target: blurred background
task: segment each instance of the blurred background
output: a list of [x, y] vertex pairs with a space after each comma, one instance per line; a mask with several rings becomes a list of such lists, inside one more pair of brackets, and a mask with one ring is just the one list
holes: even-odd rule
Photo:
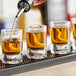
[[[37, 3], [39, 4], [34, 4], [34, 5], [29, 12], [21, 14], [21, 15], [16, 22], [15, 27], [16, 28], [24, 29], [23, 30], [23, 37], [24, 41], [26, 39], [25, 36], [26, 29], [25, 31], [26, 26], [32, 25], [35, 24], [42, 25], [40, 24], [47, 25], [48, 29], [47, 28], [48, 34], [49, 36], [49, 26], [50, 26], [49, 22], [51, 21], [66, 20], [71, 21], [71, 18], [76, 17], [76, 0], [45, 0], [47, 1], [43, 0], [39, 0], [39, 2]], [[13, 22], [15, 16], [18, 11], [17, 6], [17, 4], [19, 0], [0, 0], [0, 32], [1, 30], [2, 29], [7, 28], [11, 28], [13, 23]], [[38, 0], [35, 0], [37, 1], [38, 1]], [[47, 42], [49, 42], [48, 40]]]

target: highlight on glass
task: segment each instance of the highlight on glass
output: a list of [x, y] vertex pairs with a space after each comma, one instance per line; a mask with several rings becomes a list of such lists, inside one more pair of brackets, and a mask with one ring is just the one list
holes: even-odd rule
[[68, 21], [53, 21], [51, 22], [50, 23], [50, 30], [51, 44], [51, 52], [54, 54], [65, 54], [70, 53], [70, 40], [69, 42], [70, 38], [69, 35], [70, 37], [70, 22]]
[[73, 52], [76, 52], [76, 18], [72, 18], [72, 30], [73, 40], [72, 44], [73, 50]]
[[30, 58], [35, 59], [42, 59], [46, 57], [47, 56], [46, 49], [47, 45], [46, 40], [47, 40], [46, 33], [47, 28], [46, 25], [32, 25], [27, 27], [26, 28], [26, 36], [27, 48], [28, 54]]

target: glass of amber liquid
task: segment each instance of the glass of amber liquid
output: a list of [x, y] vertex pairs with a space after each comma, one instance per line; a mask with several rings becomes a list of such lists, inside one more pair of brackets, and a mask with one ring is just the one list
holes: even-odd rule
[[73, 43], [72, 44], [73, 52], [76, 52], [76, 18], [72, 18], [72, 29], [73, 41], [72, 39]]
[[5, 29], [1, 30], [1, 36], [2, 44], [1, 42], [2, 48], [2, 62], [6, 64], [15, 64], [23, 62], [22, 61], [22, 30], [18, 29], [14, 29], [11, 33], [11, 29]]
[[69, 43], [70, 37], [69, 38], [70, 33], [70, 22], [68, 21], [53, 21], [51, 22], [50, 23], [50, 29], [51, 43], [51, 52], [54, 54], [66, 54], [70, 53], [70, 44], [69, 46], [70, 42]]
[[26, 27], [26, 35], [27, 49], [29, 58], [34, 59], [42, 59], [46, 57], [47, 56], [46, 47], [47, 47], [46, 42], [46, 37], [47, 39], [46, 34], [46, 29], [47, 29], [46, 25], [33, 25]]

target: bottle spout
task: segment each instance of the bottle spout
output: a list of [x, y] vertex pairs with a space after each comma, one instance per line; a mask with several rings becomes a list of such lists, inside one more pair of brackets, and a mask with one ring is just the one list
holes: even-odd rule
[[24, 9], [19, 9], [19, 10], [16, 15], [15, 18], [18, 18], [24, 11]]
[[19, 1], [17, 6], [18, 6], [19, 11], [22, 9], [24, 9], [24, 12], [28, 12], [32, 6], [34, 2], [34, 0], [21, 0]]
[[18, 4], [18, 9], [19, 9], [17, 14], [16, 17], [17, 18], [19, 16], [24, 12], [28, 12], [30, 9], [30, 4], [28, 2], [24, 2], [20, 1]]

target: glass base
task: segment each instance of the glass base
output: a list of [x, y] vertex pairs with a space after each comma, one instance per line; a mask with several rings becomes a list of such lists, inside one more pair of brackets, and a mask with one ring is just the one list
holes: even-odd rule
[[56, 54], [69, 54], [71, 52], [70, 49], [69, 45], [68, 44], [64, 45], [61, 45], [51, 44], [51, 53]]
[[17, 64], [22, 62], [23, 56], [22, 54], [14, 55], [7, 55], [3, 54], [2, 57], [2, 63], [9, 64]]
[[47, 52], [44, 50], [27, 50], [28, 52], [28, 57], [31, 59], [43, 59], [47, 57]]
[[73, 53], [76, 53], [76, 40], [73, 40], [73, 44], [72, 45], [73, 49]]

